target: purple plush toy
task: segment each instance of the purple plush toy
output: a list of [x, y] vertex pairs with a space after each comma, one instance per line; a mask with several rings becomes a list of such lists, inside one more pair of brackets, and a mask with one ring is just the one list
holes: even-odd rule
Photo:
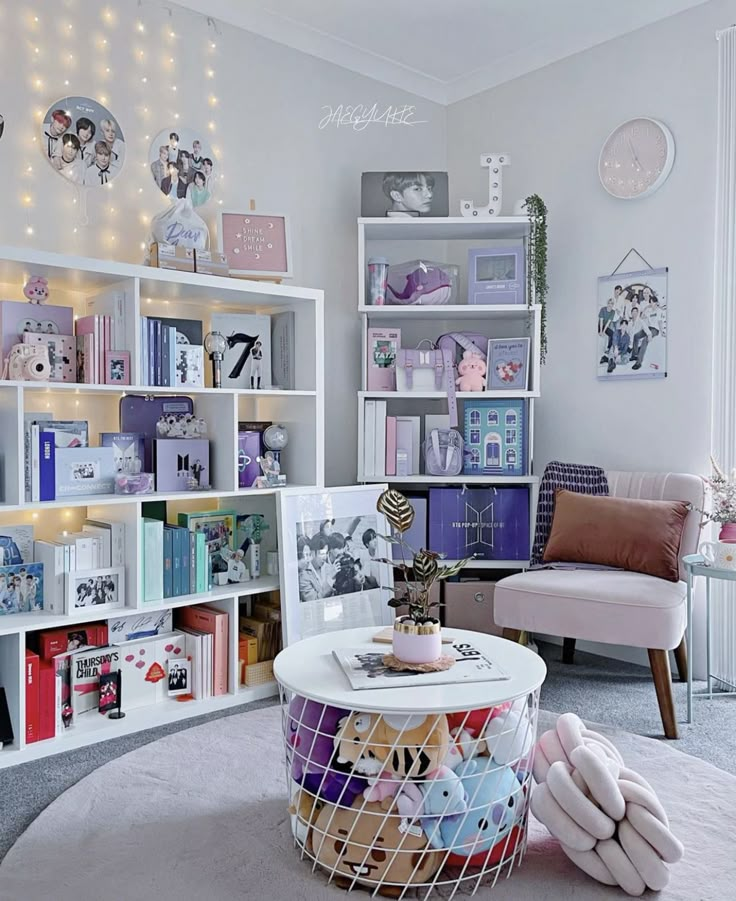
[[448, 271], [436, 264], [417, 260], [407, 263], [397, 264], [389, 267], [387, 286], [387, 303], [392, 304], [401, 304], [440, 305], [448, 303], [452, 293], [452, 280]]
[[337, 732], [339, 719], [348, 715], [349, 711], [305, 699], [297, 695], [292, 698], [289, 708], [289, 733], [288, 742], [293, 750], [291, 757], [291, 774], [293, 779], [305, 789], [331, 803], [349, 807], [368, 785], [366, 779], [337, 771], [330, 767], [334, 752], [334, 737]]

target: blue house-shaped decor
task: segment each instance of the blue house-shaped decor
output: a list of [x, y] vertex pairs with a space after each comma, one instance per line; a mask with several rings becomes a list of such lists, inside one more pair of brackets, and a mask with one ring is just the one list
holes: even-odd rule
[[479, 401], [465, 401], [464, 436], [464, 474], [473, 475], [487, 474], [496, 475], [526, 475], [526, 408], [524, 399], [479, 399]]

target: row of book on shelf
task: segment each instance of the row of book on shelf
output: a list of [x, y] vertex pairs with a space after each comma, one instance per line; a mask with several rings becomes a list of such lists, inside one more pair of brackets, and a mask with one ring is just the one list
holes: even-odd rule
[[125, 294], [121, 292], [109, 296], [106, 301], [90, 302], [90, 307], [100, 311], [75, 319], [73, 307], [47, 304], [36, 305], [10, 300], [0, 300], [0, 340], [2, 344], [2, 366], [6, 377], [12, 380], [27, 380], [94, 384], [127, 385], [130, 380], [130, 356], [126, 339], [124, 319]]
[[[226, 342], [222, 367], [222, 388], [268, 389], [274, 387], [293, 390], [295, 386], [294, 356], [295, 350], [295, 316], [293, 310], [274, 314], [212, 313], [209, 329], [222, 335]], [[140, 379], [142, 384], [169, 387], [200, 387], [204, 385], [203, 321], [194, 319], [142, 316], [140, 325], [141, 361]]]
[[97, 606], [107, 609], [122, 607], [125, 601], [125, 547], [124, 524], [102, 519], [86, 519], [79, 532], [60, 532], [54, 540], [34, 539], [34, 525], [0, 525], [0, 615], [28, 613], [71, 614], [86, 607]]
[[[527, 476], [527, 405], [524, 399], [491, 399], [480, 396], [476, 399], [460, 401], [464, 408], [462, 443], [462, 473], [468, 475]], [[366, 399], [364, 403], [363, 472], [366, 479], [419, 475], [423, 472], [426, 443], [433, 429], [447, 430], [451, 427], [449, 414], [429, 414], [422, 416], [387, 415], [387, 400]], [[424, 442], [422, 438], [422, 419], [424, 423]]]
[[[25, 655], [26, 743], [55, 738], [92, 717], [118, 709], [130, 710], [172, 700], [180, 702], [206, 699], [226, 694], [235, 688], [229, 685], [230, 614], [205, 604], [149, 613], [141, 612], [104, 621], [71, 625], [28, 633]], [[238, 683], [251, 686], [273, 680], [273, 659], [281, 648], [281, 620], [278, 592], [255, 596], [251, 601], [251, 609], [239, 616], [238, 653]]]
[[145, 504], [141, 528], [142, 538], [143, 603], [149, 603], [179, 596], [204, 592], [219, 586], [236, 585], [261, 578], [260, 540], [262, 531], [267, 528], [264, 515], [256, 513], [240, 514], [233, 510], [211, 510], [178, 514], [176, 523], [166, 522], [166, 504]]
[[[8, 379], [126, 386], [132, 383], [130, 346], [133, 341], [126, 328], [126, 294], [122, 291], [89, 299], [90, 315], [75, 318], [73, 307], [51, 304], [36, 305], [10, 300], [0, 300], [0, 368]], [[267, 389], [275, 387], [292, 391], [295, 387], [295, 315], [292, 310], [273, 314], [213, 313], [209, 319], [210, 329], [223, 335], [227, 344], [222, 363], [222, 387]], [[138, 376], [142, 385], [170, 387], [202, 387], [204, 383], [204, 324], [201, 320], [169, 317], [141, 316], [140, 321], [140, 367]]]

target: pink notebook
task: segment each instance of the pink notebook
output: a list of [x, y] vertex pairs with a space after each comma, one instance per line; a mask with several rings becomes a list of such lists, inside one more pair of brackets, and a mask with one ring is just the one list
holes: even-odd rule
[[99, 368], [99, 352], [101, 341], [100, 342], [98, 316], [85, 316], [76, 320], [75, 325], [75, 329], [76, 335], [92, 335], [93, 343], [91, 359], [86, 356], [86, 341], [85, 344], [85, 366], [91, 375], [90, 382], [96, 384], [105, 381], [100, 375], [104, 375], [104, 368], [101, 372]]
[[386, 416], [386, 463], [385, 472], [386, 476], [396, 476], [397, 425], [397, 421], [395, 416]]
[[214, 646], [213, 675], [213, 696], [228, 694], [228, 648], [229, 618], [228, 614], [205, 606], [181, 607], [180, 616], [181, 624], [188, 628], [212, 634]]

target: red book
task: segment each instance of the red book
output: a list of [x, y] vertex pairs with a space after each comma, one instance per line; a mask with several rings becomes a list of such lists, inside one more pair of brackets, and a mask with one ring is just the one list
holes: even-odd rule
[[39, 686], [40, 700], [40, 720], [39, 735], [40, 741], [55, 737], [55, 719], [56, 703], [55, 694], [56, 690], [55, 669], [53, 662], [41, 661], [40, 666]]
[[26, 650], [25, 663], [26, 707], [26, 743], [29, 744], [38, 741], [40, 737], [40, 681], [39, 677], [40, 663], [39, 656], [30, 650]]
[[50, 661], [54, 656], [88, 646], [105, 646], [108, 642], [108, 632], [106, 623], [80, 623], [77, 627], [68, 626], [51, 630], [45, 630], [39, 633], [39, 655], [42, 660]]
[[180, 607], [179, 616], [179, 622], [184, 627], [212, 634], [214, 650], [213, 658], [213, 696], [228, 694], [228, 653], [229, 617], [227, 613], [205, 606]]

